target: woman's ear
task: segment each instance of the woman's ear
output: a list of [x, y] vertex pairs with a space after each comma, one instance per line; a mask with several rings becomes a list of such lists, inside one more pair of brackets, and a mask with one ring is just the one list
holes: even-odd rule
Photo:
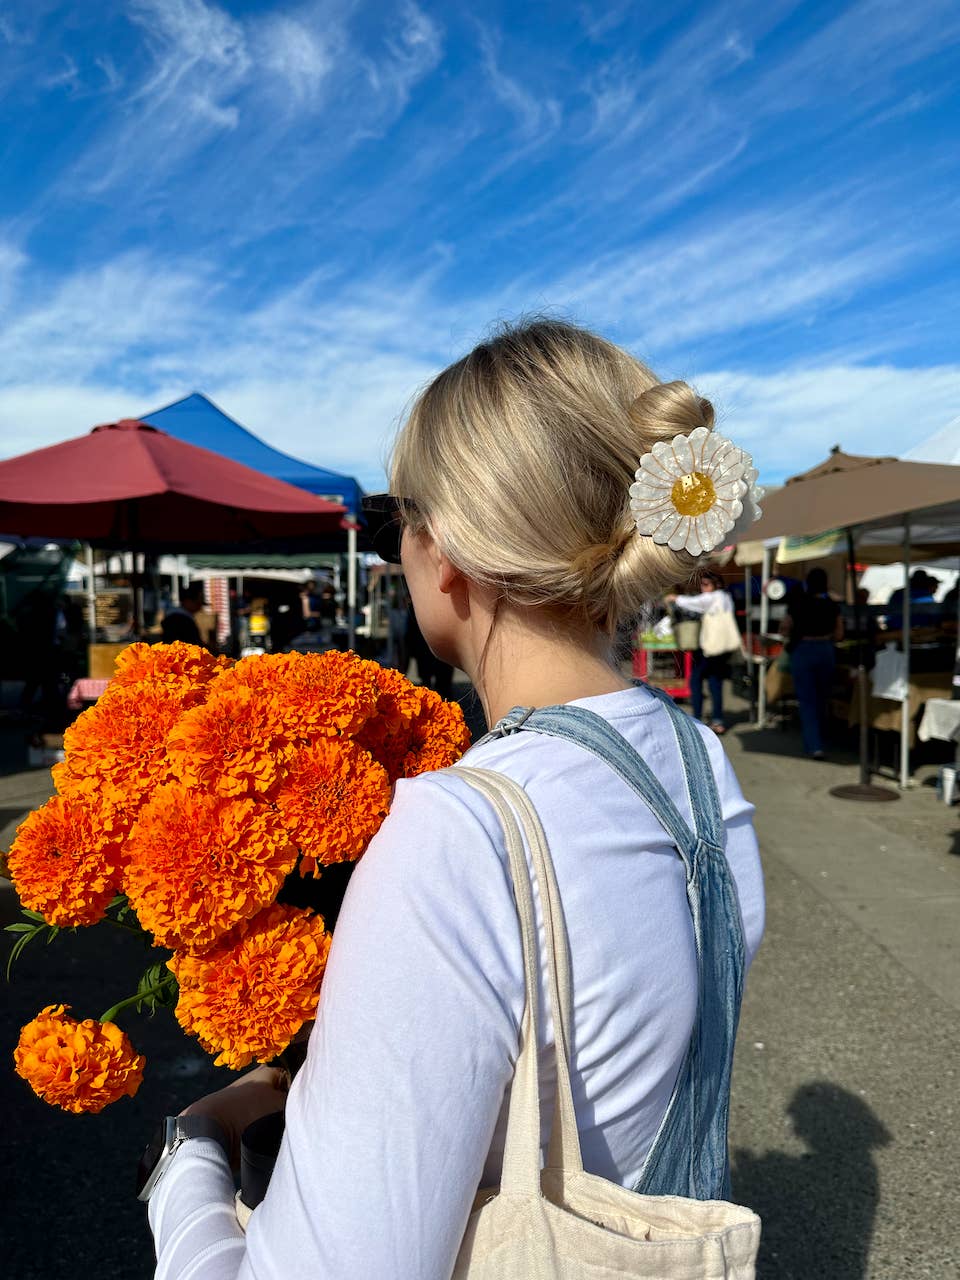
[[449, 594], [456, 589], [459, 583], [463, 581], [463, 576], [454, 566], [448, 557], [443, 552], [438, 552], [437, 558], [438, 586], [442, 593]]

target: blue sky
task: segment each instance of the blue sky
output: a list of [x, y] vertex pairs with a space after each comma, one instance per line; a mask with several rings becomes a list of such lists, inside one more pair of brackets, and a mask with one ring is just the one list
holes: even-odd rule
[[960, 75], [960, 9], [954, 0], [700, 3], [340, 3], [173, 0], [0, 0], [0, 454], [16, 454], [201, 390], [273, 445], [379, 486], [390, 437], [417, 387], [500, 320], [543, 309], [581, 321], [626, 344], [665, 378], [686, 377], [717, 404], [725, 431], [753, 451], [767, 482], [814, 464], [838, 440], [848, 451], [904, 453], [960, 414]]

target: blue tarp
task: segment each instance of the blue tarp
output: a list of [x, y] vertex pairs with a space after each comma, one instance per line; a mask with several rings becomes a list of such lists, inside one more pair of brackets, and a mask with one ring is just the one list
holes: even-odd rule
[[187, 443], [202, 447], [246, 465], [259, 472], [302, 488], [321, 497], [343, 504], [353, 516], [357, 516], [363, 491], [354, 478], [320, 468], [294, 458], [266, 444], [222, 411], [203, 394], [196, 392], [154, 412], [142, 415], [140, 419]]

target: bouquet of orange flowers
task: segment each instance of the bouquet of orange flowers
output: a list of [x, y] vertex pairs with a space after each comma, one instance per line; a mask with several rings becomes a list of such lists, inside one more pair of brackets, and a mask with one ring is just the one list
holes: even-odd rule
[[460, 707], [353, 653], [260, 654], [233, 662], [180, 642], [168, 645], [133, 644], [117, 657], [115, 677], [97, 703], [79, 717], [64, 736], [65, 761], [53, 769], [57, 794], [20, 825], [7, 862], [24, 911], [10, 963], [33, 938], [104, 921], [143, 933], [171, 955], [146, 969], [137, 989], [97, 1019], [74, 1020], [63, 1005], [50, 1005], [24, 1027], [14, 1056], [17, 1070], [43, 1099], [72, 1112], [94, 1112], [140, 1087], [145, 1061], [113, 1019], [125, 1008], [174, 1007], [177, 1020], [220, 1064], [235, 1068], [276, 1058], [314, 1015], [331, 937], [323, 916], [310, 905], [309, 883], [361, 857], [388, 812], [394, 781], [454, 763], [470, 743]]

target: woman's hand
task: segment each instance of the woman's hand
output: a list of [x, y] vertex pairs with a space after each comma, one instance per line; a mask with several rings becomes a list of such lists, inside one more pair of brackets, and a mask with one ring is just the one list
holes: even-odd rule
[[266, 1115], [283, 1110], [289, 1085], [289, 1075], [279, 1067], [259, 1066], [220, 1090], [205, 1096], [183, 1110], [181, 1115], [203, 1115], [216, 1120], [223, 1128], [229, 1144], [228, 1154], [232, 1168], [237, 1171], [240, 1161], [240, 1139], [244, 1130], [255, 1121]]

